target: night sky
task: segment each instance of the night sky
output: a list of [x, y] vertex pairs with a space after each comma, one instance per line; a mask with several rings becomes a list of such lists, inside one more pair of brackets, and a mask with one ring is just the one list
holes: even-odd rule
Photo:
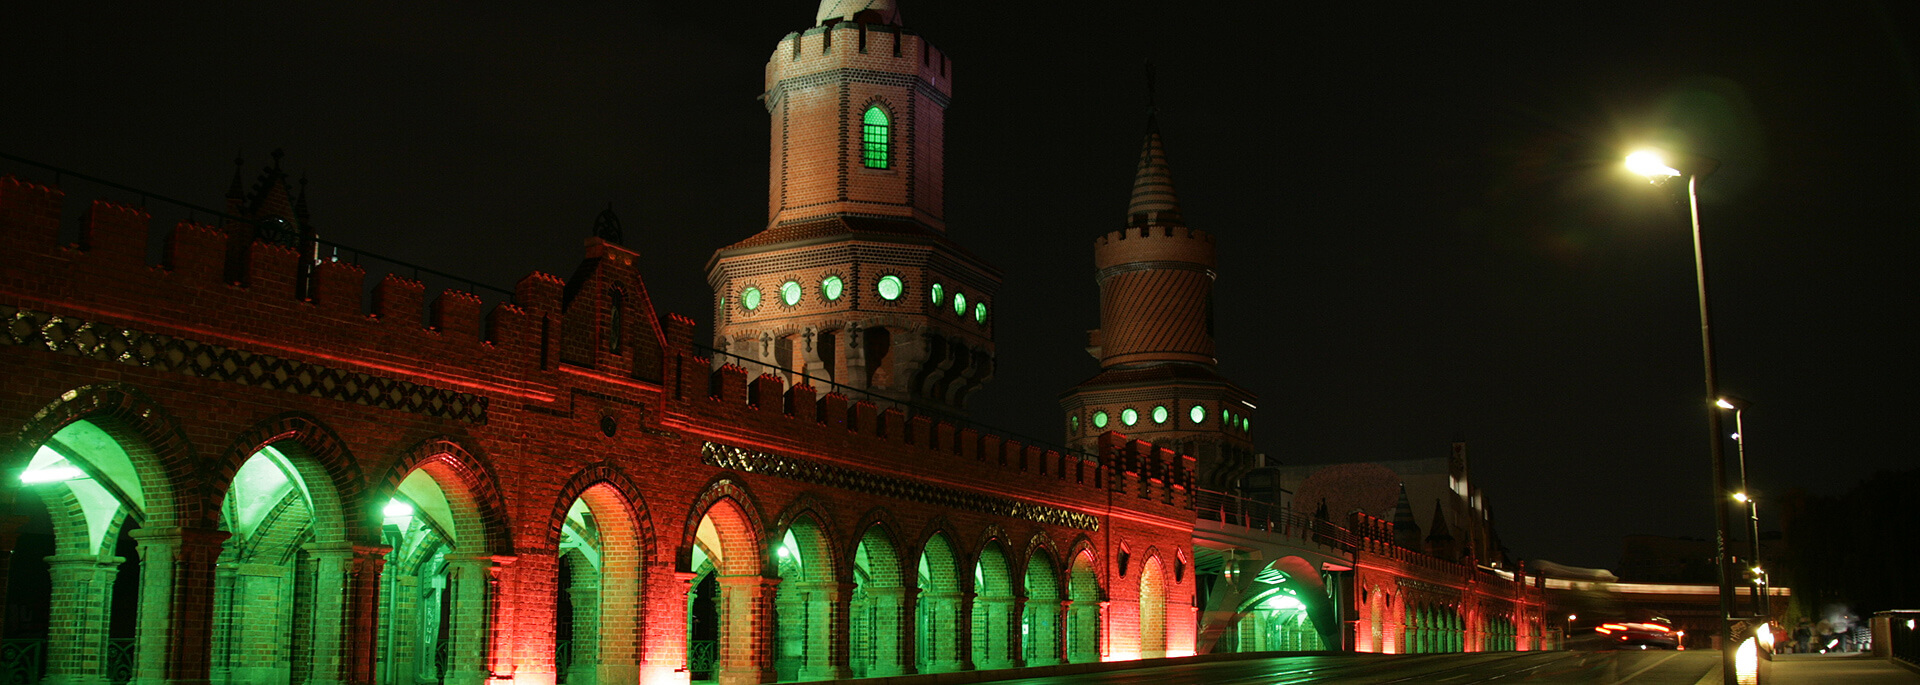
[[[1707, 446], [1689, 234], [1676, 196], [1620, 171], [1620, 155], [1643, 140], [1722, 159], [1701, 194], [1723, 388], [1755, 403], [1747, 415], [1753, 488], [1763, 498], [1795, 486], [1834, 495], [1878, 469], [1913, 467], [1915, 268], [1920, 120], [1909, 6], [1871, 3], [1589, 3], [1408, 11], [1396, 3], [1146, 3], [906, 3], [905, 20], [955, 60], [955, 94], [947, 132], [950, 236], [1006, 271], [996, 305], [999, 373], [973, 403], [978, 419], [1021, 433], [1059, 439], [1058, 393], [1097, 370], [1082, 348], [1097, 317], [1091, 239], [1121, 225], [1145, 117], [1145, 59], [1157, 64], [1160, 117], [1188, 223], [1216, 234], [1221, 253], [1217, 297], [1221, 370], [1262, 397], [1254, 432], [1268, 458], [1290, 464], [1440, 457], [1463, 436], [1504, 540], [1516, 556], [1612, 568], [1626, 533], [1711, 536]], [[783, 33], [812, 25], [813, 2], [783, 3], [252, 3], [27, 3], [0, 20], [0, 150], [211, 206], [220, 206], [237, 149], [248, 158], [248, 181], [278, 146], [291, 173], [309, 177], [313, 221], [325, 238], [509, 288], [530, 270], [570, 275], [595, 215], [611, 200], [659, 308], [711, 323], [703, 266], [713, 250], [765, 226], [768, 126], [760, 95], [764, 62]]]

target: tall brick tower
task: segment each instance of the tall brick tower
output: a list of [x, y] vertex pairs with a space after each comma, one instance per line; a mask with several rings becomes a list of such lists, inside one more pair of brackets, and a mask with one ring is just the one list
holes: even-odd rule
[[1216, 274], [1214, 235], [1185, 226], [1157, 121], [1150, 115], [1133, 187], [1126, 228], [1104, 234], [1095, 240], [1094, 257], [1101, 297], [1100, 328], [1089, 332], [1089, 352], [1101, 363], [1101, 372], [1061, 395], [1069, 445], [1094, 450], [1100, 433], [1113, 430], [1196, 456], [1200, 486], [1223, 491], [1255, 464], [1250, 432], [1256, 397], [1218, 374], [1214, 352], [1212, 290]]
[[992, 314], [1000, 273], [947, 238], [944, 216], [944, 120], [951, 93], [951, 62], [921, 36], [904, 27], [893, 0], [823, 0], [813, 28], [785, 35], [767, 62], [764, 101], [771, 118], [769, 221], [763, 231], [717, 251], [708, 263], [708, 278], [715, 295], [715, 363], [742, 363], [752, 372], [778, 373], [792, 382], [808, 375], [821, 392], [838, 389], [858, 399], [909, 401], [956, 413], [993, 372]]

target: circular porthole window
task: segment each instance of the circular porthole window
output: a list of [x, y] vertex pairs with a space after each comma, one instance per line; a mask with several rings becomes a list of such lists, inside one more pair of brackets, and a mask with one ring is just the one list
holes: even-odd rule
[[1170, 413], [1167, 407], [1163, 405], [1158, 405], [1153, 408], [1151, 416], [1155, 424], [1165, 424], [1170, 416]]
[[974, 307], [974, 317], [977, 324], [984, 325], [987, 315], [987, 306], [983, 303], [976, 303]]
[[930, 286], [929, 294], [932, 302], [937, 305], [943, 302], [945, 293], [944, 286], [940, 283], [935, 283]]
[[884, 300], [891, 301], [899, 299], [904, 292], [904, 282], [898, 275], [885, 275], [876, 283], [876, 291]]
[[761, 291], [756, 287], [748, 287], [743, 290], [740, 295], [740, 303], [743, 308], [748, 311], [754, 311], [760, 306], [761, 300]]
[[1205, 408], [1201, 405], [1196, 404], [1190, 408], [1189, 417], [1192, 423], [1196, 424], [1200, 424], [1204, 423], [1207, 413]]
[[837, 301], [843, 293], [844, 287], [844, 281], [838, 276], [827, 276], [821, 281], [820, 288], [823, 297], [829, 301]]
[[955, 292], [953, 295], [953, 301], [954, 309], [957, 315], [965, 316], [967, 312], [967, 298], [963, 293]]
[[1107, 412], [1103, 411], [1096, 411], [1093, 415], [1092, 420], [1094, 427], [1098, 429], [1103, 429], [1107, 427], [1109, 422], [1109, 416]]
[[789, 280], [781, 285], [781, 297], [783, 302], [788, 306], [793, 306], [798, 304], [802, 296], [802, 286], [796, 281]]
[[1138, 412], [1132, 408], [1127, 408], [1122, 410], [1121, 415], [1121, 420], [1124, 425], [1129, 427], [1135, 425], [1139, 418]]

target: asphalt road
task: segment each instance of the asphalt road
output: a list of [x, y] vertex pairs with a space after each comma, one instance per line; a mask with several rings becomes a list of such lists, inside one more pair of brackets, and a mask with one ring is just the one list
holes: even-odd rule
[[1081, 675], [993, 681], [1012, 684], [1201, 685], [1328, 683], [1382, 685], [1392, 683], [1462, 685], [1473, 683], [1630, 683], [1634, 685], [1692, 685], [1714, 666], [1719, 655], [1711, 651], [1632, 651], [1599, 651], [1406, 655], [1375, 655], [1371, 654], [1285, 657], [1192, 664]]

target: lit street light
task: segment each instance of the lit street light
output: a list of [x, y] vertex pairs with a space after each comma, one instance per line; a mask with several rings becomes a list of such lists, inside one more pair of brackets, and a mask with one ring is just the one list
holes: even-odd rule
[[1733, 498], [1746, 505], [1749, 522], [1749, 534], [1751, 542], [1751, 562], [1753, 566], [1754, 584], [1750, 587], [1756, 617], [1769, 614], [1762, 596], [1760, 558], [1759, 526], [1756, 499], [1750, 494], [1747, 479], [1745, 452], [1746, 433], [1743, 423], [1743, 411], [1752, 404], [1739, 398], [1722, 396], [1715, 403], [1721, 409], [1734, 411], [1735, 421], [1735, 431], [1732, 437], [1735, 441], [1739, 472], [1740, 489]]
[[[1720, 399], [1715, 376], [1715, 360], [1710, 320], [1706, 264], [1700, 226], [1697, 187], [1700, 179], [1714, 171], [1718, 165], [1717, 161], [1701, 157], [1668, 155], [1655, 150], [1641, 150], [1626, 157], [1626, 167], [1657, 185], [1681, 176], [1686, 177], [1696, 276], [1696, 290], [1701, 328], [1701, 340], [1707, 401], [1712, 404]], [[1726, 503], [1730, 493], [1726, 492], [1726, 469], [1720, 412], [1711, 405], [1707, 408], [1712, 468], [1712, 498], [1716, 519], [1716, 566], [1722, 624], [1720, 628], [1723, 682], [1727, 685], [1736, 685], [1738, 676], [1734, 657], [1736, 648], [1732, 632], [1733, 588], [1726, 545], [1730, 523]]]

